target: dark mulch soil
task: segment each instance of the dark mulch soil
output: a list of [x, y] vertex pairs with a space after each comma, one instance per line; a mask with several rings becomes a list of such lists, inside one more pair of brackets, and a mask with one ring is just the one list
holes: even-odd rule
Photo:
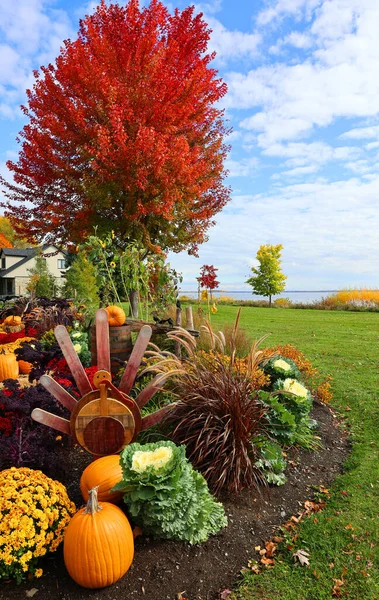
[[[27, 590], [34, 588], [38, 590], [32, 598], [36, 600], [138, 600], [175, 600], [179, 592], [185, 592], [185, 596], [191, 600], [216, 600], [220, 590], [233, 586], [242, 567], [246, 565], [249, 558], [255, 558], [254, 546], [269, 540], [276, 528], [299, 510], [306, 499], [311, 499], [315, 489], [322, 485], [327, 486], [340, 471], [349, 451], [349, 443], [346, 435], [338, 424], [338, 419], [330, 408], [316, 403], [312, 415], [319, 423], [323, 447], [317, 452], [310, 452], [298, 449], [292, 450], [288, 453], [287, 483], [283, 486], [271, 489], [269, 499], [267, 495], [259, 497], [256, 492], [246, 491], [237, 497], [224, 503], [229, 522], [227, 529], [200, 546], [192, 547], [180, 542], [156, 541], [142, 537], [136, 539], [135, 559], [128, 573], [119, 581], [111, 587], [99, 590], [86, 590], [76, 585], [69, 577], [64, 567], [61, 549], [43, 561], [44, 577], [16, 587], [14, 583], [2, 584], [0, 588], [0, 599], [25, 600]], [[70, 482], [66, 483], [70, 497], [80, 505], [78, 482], [85, 463], [89, 462], [88, 455], [76, 448], [71, 452], [72, 466]]]

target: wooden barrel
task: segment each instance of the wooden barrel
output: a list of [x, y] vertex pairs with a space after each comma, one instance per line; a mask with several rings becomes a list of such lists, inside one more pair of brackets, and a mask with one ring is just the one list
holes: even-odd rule
[[[126, 362], [129, 358], [133, 348], [130, 328], [126, 325], [118, 327], [109, 327], [110, 346], [111, 368], [112, 375], [114, 375], [119, 371], [121, 364], [116, 359]], [[92, 365], [97, 365], [96, 332], [95, 327], [92, 327], [91, 346]]]

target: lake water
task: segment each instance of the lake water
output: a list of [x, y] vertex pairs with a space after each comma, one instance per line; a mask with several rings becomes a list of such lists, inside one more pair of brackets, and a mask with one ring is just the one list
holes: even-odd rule
[[[319, 301], [323, 298], [331, 294], [336, 293], [337, 290], [321, 290], [317, 291], [286, 291], [279, 295], [273, 296], [272, 300], [279, 298], [287, 298], [294, 302], [303, 302], [310, 303], [314, 301]], [[267, 300], [269, 298], [252, 294], [250, 290], [242, 291], [219, 290], [212, 293], [215, 298], [219, 298], [221, 296], [226, 296], [238, 300]], [[199, 297], [196, 291], [186, 291], [184, 290], [179, 292], [179, 295], [184, 295], [193, 298]]]

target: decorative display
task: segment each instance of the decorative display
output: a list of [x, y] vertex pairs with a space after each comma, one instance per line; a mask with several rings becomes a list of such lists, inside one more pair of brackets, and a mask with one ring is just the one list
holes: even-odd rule
[[99, 458], [86, 467], [82, 474], [80, 481], [80, 487], [83, 498], [87, 503], [88, 499], [88, 490], [97, 487], [97, 492], [98, 500], [117, 504], [122, 498], [122, 492], [112, 492], [111, 489], [122, 480], [122, 469], [120, 463], [120, 455], [110, 455]]

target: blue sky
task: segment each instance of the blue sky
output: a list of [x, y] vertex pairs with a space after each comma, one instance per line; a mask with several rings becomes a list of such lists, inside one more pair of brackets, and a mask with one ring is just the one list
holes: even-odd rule
[[[375, 0], [209, 0], [195, 5], [212, 28], [211, 47], [218, 53], [214, 64], [228, 85], [228, 93], [222, 102], [234, 131], [228, 140], [233, 147], [227, 162], [233, 199], [217, 217], [217, 223], [209, 232], [209, 241], [201, 247], [199, 259], [183, 254], [170, 256], [171, 264], [184, 274], [183, 289], [195, 289], [201, 264], [215, 264], [223, 290], [246, 289], [245, 282], [260, 244], [283, 244], [283, 270], [288, 276], [287, 289], [335, 289], [354, 286], [378, 287], [379, 238], [379, 2]], [[24, 123], [19, 106], [25, 99], [25, 89], [33, 84], [32, 70], [55, 59], [63, 39], [76, 37], [79, 18], [92, 11], [97, 2], [74, 0], [0, 0], [0, 172], [8, 177], [5, 161], [18, 156], [16, 137]], [[176, 0], [165, 3], [171, 8], [188, 6], [188, 1]]]

